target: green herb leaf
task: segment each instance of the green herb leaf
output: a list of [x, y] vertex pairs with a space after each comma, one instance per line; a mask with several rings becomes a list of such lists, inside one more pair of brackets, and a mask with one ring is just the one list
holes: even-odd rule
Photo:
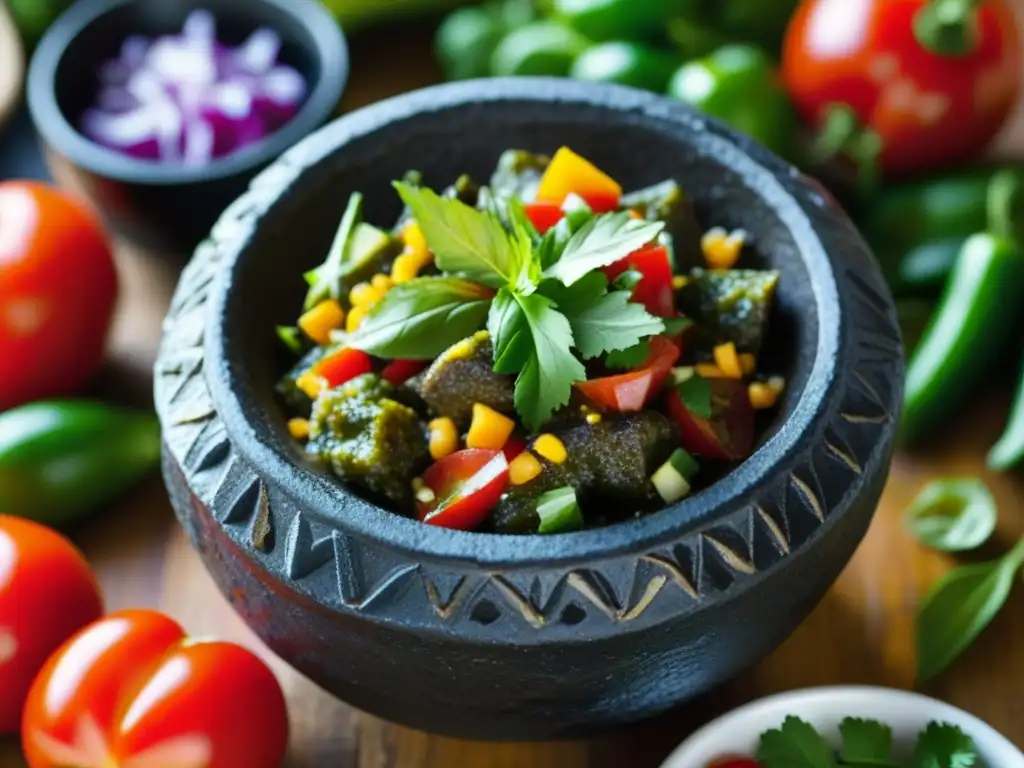
[[417, 359], [433, 359], [453, 344], [479, 330], [486, 321], [492, 298], [491, 292], [480, 285], [455, 277], [424, 277], [394, 286], [373, 308], [363, 320], [357, 331], [349, 336], [347, 343], [351, 346], [383, 357]]
[[354, 231], [360, 220], [363, 200], [362, 193], [354, 192], [350, 196], [347, 206], [324, 263], [319, 267], [306, 273], [305, 278], [310, 286], [303, 307], [308, 310], [325, 300], [331, 298], [337, 300], [341, 298], [343, 270], [343, 263]]
[[574, 344], [571, 328], [567, 319], [555, 309], [550, 299], [538, 294], [528, 296], [514, 295], [521, 309], [533, 340], [533, 351], [516, 380], [514, 399], [515, 407], [528, 430], [538, 431], [557, 409], [568, 402], [573, 384], [586, 378], [585, 369], [570, 351]]
[[456, 199], [443, 198], [428, 188], [411, 186], [396, 181], [394, 185], [403, 201], [408, 205], [421, 229], [429, 247], [433, 251], [438, 268], [445, 272], [458, 274], [494, 288], [516, 284], [523, 269], [523, 262], [531, 258], [532, 244], [529, 239], [510, 236], [496, 216], [490, 213], [478, 211]]
[[698, 417], [704, 419], [710, 418], [712, 412], [711, 401], [711, 382], [695, 373], [694, 368], [673, 368], [674, 385], [682, 403], [689, 412]]
[[608, 367], [625, 370], [633, 370], [639, 368], [647, 359], [650, 354], [650, 344], [648, 340], [644, 340], [632, 346], [621, 350], [615, 350], [609, 353], [605, 359], [605, 363]]
[[533, 340], [525, 313], [509, 288], [502, 288], [492, 303], [488, 317], [488, 330], [494, 349], [494, 371], [503, 374], [519, 373], [525, 366], [533, 353]]
[[911, 763], [909, 768], [973, 768], [980, 765], [977, 749], [971, 737], [954, 725], [933, 722], [920, 734]]
[[303, 345], [301, 332], [297, 327], [291, 326], [276, 326], [276, 332], [278, 337], [285, 346], [292, 352], [300, 355], [303, 351]]
[[571, 237], [558, 260], [544, 271], [545, 277], [554, 277], [567, 285], [571, 285], [592, 271], [617, 262], [656, 238], [664, 228], [664, 222], [649, 222], [632, 219], [626, 211], [603, 215], [589, 220]]
[[671, 337], [676, 337], [680, 335], [690, 326], [694, 324], [690, 318], [684, 317], [673, 317], [671, 318], [663, 318], [665, 329], [665, 334]]
[[644, 277], [643, 273], [630, 266], [613, 281], [612, 286], [617, 290], [624, 290], [632, 292], [634, 289]]
[[915, 628], [918, 657], [917, 678], [921, 681], [931, 678], [942, 672], [969, 646], [991, 621], [1007, 601], [1017, 572], [1024, 561], [1024, 537], [1009, 554], [998, 560], [958, 567], [944, 575], [932, 588], [919, 605]]
[[991, 493], [983, 481], [977, 478], [948, 478], [934, 481], [922, 490], [905, 514], [904, 521], [910, 533], [922, 543], [940, 551], [966, 551], [980, 546], [989, 539], [995, 529], [997, 520], [997, 505]]
[[878, 721], [847, 717], [841, 722], [839, 728], [842, 739], [842, 749], [840, 755], [840, 762], [845, 765], [860, 766], [864, 768], [871, 766], [891, 767], [895, 766], [892, 753], [892, 729]]
[[796, 717], [789, 716], [779, 729], [770, 730], [762, 734], [757, 759], [767, 768], [836, 768], [832, 750], [816, 730], [808, 723]]
[[538, 497], [536, 510], [540, 520], [538, 534], [551, 534], [579, 530], [584, 526], [584, 519], [577, 501], [575, 489], [571, 486], [565, 486], [543, 493]]

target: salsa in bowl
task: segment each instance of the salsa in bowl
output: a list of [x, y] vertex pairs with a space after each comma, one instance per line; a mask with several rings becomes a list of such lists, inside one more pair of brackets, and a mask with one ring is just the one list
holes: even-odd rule
[[308, 455], [354, 489], [405, 515], [445, 528], [506, 533], [561, 533], [647, 513], [684, 499], [718, 467], [744, 460], [755, 445], [755, 409], [771, 410], [783, 388], [783, 378], [758, 372], [758, 358], [768, 327], [779, 271], [739, 266], [749, 233], [715, 227], [703, 233], [689, 196], [673, 178], [625, 195], [619, 183], [566, 146], [550, 157], [519, 150], [506, 150], [484, 186], [465, 174], [438, 195], [413, 171], [394, 185], [405, 206], [395, 227], [384, 230], [361, 220], [362, 195], [353, 192], [325, 262], [305, 275], [308, 288], [298, 326], [278, 328], [278, 335], [300, 359], [278, 384], [293, 436], [305, 443]]

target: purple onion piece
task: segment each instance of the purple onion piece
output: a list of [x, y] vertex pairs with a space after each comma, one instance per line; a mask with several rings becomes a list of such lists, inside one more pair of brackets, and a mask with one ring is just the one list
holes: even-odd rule
[[151, 41], [147, 38], [142, 36], [134, 35], [127, 38], [122, 45], [120, 55], [121, 61], [130, 69], [134, 69], [142, 64], [151, 45]]
[[217, 78], [217, 69], [209, 47], [201, 40], [184, 40], [173, 38], [162, 38], [155, 43], [150, 50], [143, 66], [166, 83], [177, 85], [184, 84], [213, 84]]
[[265, 28], [259, 28], [234, 52], [234, 60], [243, 71], [258, 75], [266, 73], [271, 69], [277, 60], [281, 45], [281, 40], [277, 33]]
[[147, 108], [143, 107], [126, 114], [115, 115], [93, 110], [87, 111], [83, 117], [82, 124], [83, 132], [90, 138], [105, 147], [123, 152], [139, 159], [156, 160], [161, 156], [153, 113]]
[[185, 120], [183, 136], [184, 140], [183, 155], [183, 164], [191, 166], [201, 166], [210, 162], [214, 158], [215, 138], [213, 127], [205, 121], [199, 118]]
[[128, 112], [135, 109], [139, 106], [139, 101], [130, 93], [125, 88], [109, 87], [101, 90], [97, 99], [97, 107], [100, 111], [112, 113], [121, 113]]
[[216, 37], [216, 22], [212, 13], [206, 10], [199, 9], [192, 12], [187, 16], [183, 25], [183, 36], [187, 38], [206, 41], [212, 43]]

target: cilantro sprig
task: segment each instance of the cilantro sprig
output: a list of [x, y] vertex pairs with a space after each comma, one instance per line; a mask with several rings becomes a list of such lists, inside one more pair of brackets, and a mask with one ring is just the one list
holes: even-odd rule
[[970, 736], [954, 725], [932, 722], [920, 733], [911, 757], [901, 760], [893, 756], [892, 729], [882, 723], [870, 719], [846, 718], [839, 725], [842, 746], [838, 753], [832, 749], [821, 735], [812, 725], [797, 717], [789, 716], [780, 727], [762, 733], [757, 758], [765, 768], [982, 768], [976, 746]]
[[380, 356], [429, 359], [486, 325], [494, 348], [494, 371], [516, 375], [514, 404], [527, 429], [538, 430], [570, 397], [573, 384], [586, 379], [582, 360], [631, 349], [665, 330], [665, 322], [630, 300], [632, 284], [610, 286], [600, 268], [615, 263], [659, 236], [665, 224], [635, 220], [624, 212], [596, 215], [583, 207], [575, 210], [559, 225], [540, 238], [516, 201], [509, 201], [500, 217], [491, 206], [482, 211], [419, 186], [395, 182], [396, 189], [418, 223], [442, 275], [419, 278], [391, 289], [347, 340], [350, 345]]

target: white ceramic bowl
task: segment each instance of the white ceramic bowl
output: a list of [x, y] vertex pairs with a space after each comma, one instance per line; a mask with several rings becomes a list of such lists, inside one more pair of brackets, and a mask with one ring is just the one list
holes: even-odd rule
[[1024, 768], [1024, 754], [1008, 740], [978, 718], [951, 705], [919, 694], [894, 689], [851, 686], [834, 686], [793, 691], [755, 701], [718, 718], [696, 732], [678, 747], [661, 768], [705, 768], [712, 760], [731, 755], [754, 755], [762, 732], [780, 726], [787, 715], [795, 715], [814, 725], [826, 739], [838, 746], [838, 723], [847, 716], [873, 719], [886, 723], [894, 731], [894, 746], [898, 756], [911, 751], [920, 731], [932, 720], [956, 725], [972, 737], [987, 768]]

